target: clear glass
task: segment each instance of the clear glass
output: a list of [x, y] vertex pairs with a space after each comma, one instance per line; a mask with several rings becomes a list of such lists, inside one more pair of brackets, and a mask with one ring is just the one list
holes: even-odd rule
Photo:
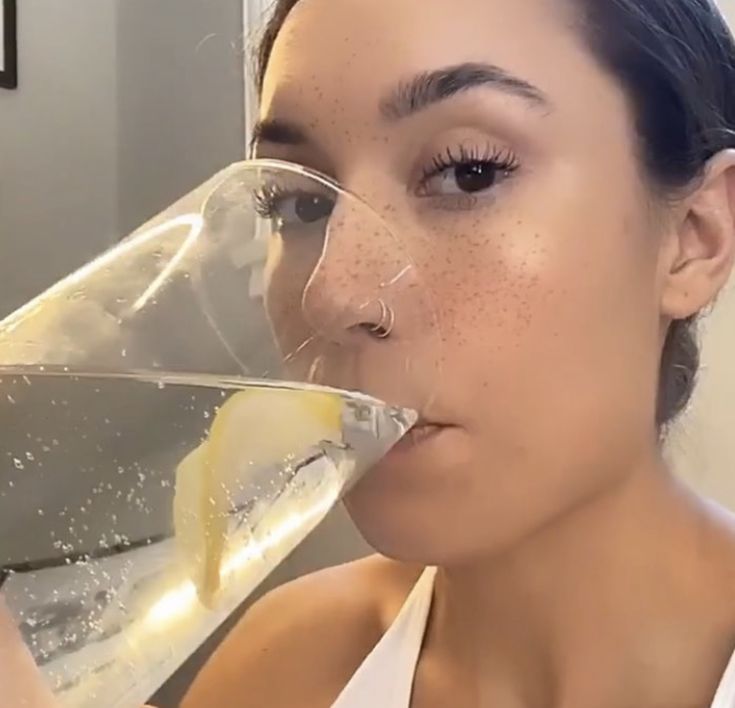
[[3, 431], [0, 461], [0, 687], [12, 706], [62, 705], [76, 708], [139, 707], [303, 539], [344, 495], [413, 425], [439, 372], [435, 361], [415, 361], [416, 346], [436, 352], [436, 323], [431, 301], [405, 245], [365, 203], [322, 176], [286, 162], [252, 161], [233, 165], [115, 247], [0, 323], [0, 423]]

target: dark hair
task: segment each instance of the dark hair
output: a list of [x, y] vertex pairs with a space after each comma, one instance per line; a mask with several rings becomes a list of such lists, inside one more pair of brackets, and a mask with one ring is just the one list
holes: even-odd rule
[[[676, 193], [701, 176], [708, 160], [721, 150], [735, 146], [735, 43], [726, 22], [712, 0], [573, 0], [581, 7], [583, 34], [593, 54], [603, 66], [619, 80], [628, 94], [638, 135], [641, 162], [653, 186], [666, 194]], [[656, 422], [662, 430], [675, 419], [691, 398], [699, 365], [699, 352], [696, 336], [696, 316], [671, 323], [662, 352]], [[262, 90], [264, 74], [276, 39], [287, 16], [299, 0], [277, 0], [258, 49], [256, 73], [258, 89]]]

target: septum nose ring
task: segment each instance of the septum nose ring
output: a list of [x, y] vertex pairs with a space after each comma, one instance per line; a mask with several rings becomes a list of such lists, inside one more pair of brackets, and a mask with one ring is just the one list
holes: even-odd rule
[[396, 316], [394, 310], [380, 298], [378, 302], [381, 312], [379, 322], [368, 327], [368, 331], [376, 337], [383, 339], [388, 338], [391, 334], [395, 326]]

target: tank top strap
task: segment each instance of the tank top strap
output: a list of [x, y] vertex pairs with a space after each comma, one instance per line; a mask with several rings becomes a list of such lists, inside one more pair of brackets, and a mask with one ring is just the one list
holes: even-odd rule
[[722, 679], [712, 704], [710, 708], [735, 708], [735, 653], [733, 653]]
[[409, 708], [414, 678], [422, 646], [432, 602], [436, 568], [430, 567], [424, 571], [410, 593], [395, 620], [358, 669], [331, 708]]
[[[395, 620], [358, 669], [331, 708], [409, 708], [416, 669], [420, 655], [432, 602], [436, 568], [427, 568], [412, 589]], [[733, 653], [710, 708], [735, 708], [735, 653]]]

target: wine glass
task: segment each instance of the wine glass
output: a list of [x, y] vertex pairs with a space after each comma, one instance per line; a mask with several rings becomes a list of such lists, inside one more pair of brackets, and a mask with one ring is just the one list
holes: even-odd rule
[[384, 214], [320, 174], [286, 162], [254, 160], [230, 166], [111, 249], [0, 322], [0, 657], [0, 683], [18, 706], [48, 699], [72, 708], [139, 707], [318, 524], [340, 499], [414, 424], [438, 377], [438, 330], [431, 297], [410, 254], [410, 239], [397, 237]]

